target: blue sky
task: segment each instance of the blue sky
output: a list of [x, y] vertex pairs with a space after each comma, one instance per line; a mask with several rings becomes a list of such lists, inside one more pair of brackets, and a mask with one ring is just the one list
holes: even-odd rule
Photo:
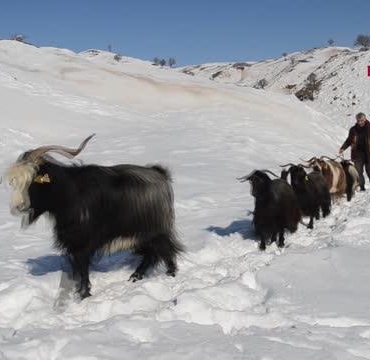
[[194, 64], [209, 62], [258, 60], [280, 56], [284, 52], [289, 52], [327, 45], [327, 39], [332, 38], [337, 46], [352, 46], [357, 34], [370, 34], [370, 0], [260, 0], [250, 1], [190, 0], [186, 1], [166, 0], [153, 1], [85, 0], [5, 0], [1, 3], [0, 20], [0, 38], [7, 38], [14, 33], [21, 33], [27, 36], [28, 41], [40, 46], [51, 46], [71, 49], [77, 52], [91, 48], [106, 49], [110, 43], [113, 51], [125, 55], [150, 60], [156, 56], [162, 58], [174, 57], [179, 65]]

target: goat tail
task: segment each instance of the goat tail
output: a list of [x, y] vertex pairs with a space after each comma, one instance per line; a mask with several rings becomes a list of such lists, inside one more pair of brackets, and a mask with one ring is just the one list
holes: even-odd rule
[[169, 235], [169, 240], [170, 246], [172, 250], [173, 254], [179, 255], [180, 254], [184, 252], [185, 252], [185, 248], [183, 244], [178, 240], [178, 236], [176, 233], [176, 231], [173, 232], [173, 233]]
[[176, 260], [177, 256], [184, 252], [185, 252], [184, 246], [180, 243], [176, 236], [175, 232], [171, 232], [166, 234], [159, 234], [152, 239], [151, 242], [145, 244], [145, 252], [149, 253], [152, 260], [152, 264], [155, 266], [160, 263], [163, 263], [167, 266], [168, 270], [172, 269], [175, 273], [177, 268]]

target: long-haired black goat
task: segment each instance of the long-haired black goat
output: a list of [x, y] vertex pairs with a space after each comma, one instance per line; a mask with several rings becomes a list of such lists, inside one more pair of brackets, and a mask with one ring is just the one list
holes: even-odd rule
[[307, 174], [302, 165], [295, 165], [290, 163], [282, 166], [283, 167], [289, 166], [289, 170], [283, 170], [281, 176], [282, 178], [286, 180], [289, 172], [291, 176], [291, 185], [297, 197], [299, 205], [303, 215], [311, 217], [307, 227], [311, 229], [313, 228], [313, 219], [320, 219], [320, 210], [321, 208], [323, 217], [326, 217], [331, 212], [331, 198], [328, 186], [324, 177], [320, 171], [313, 171]]
[[162, 262], [166, 265], [168, 275], [175, 276], [177, 270], [176, 256], [183, 248], [176, 238], [174, 223], [174, 201], [170, 174], [168, 170], [159, 165], [145, 167], [133, 165], [100, 166], [96, 165], [75, 165], [69, 166], [58, 162], [46, 153], [55, 152], [71, 158], [81, 152], [93, 135], [82, 142], [78, 149], [71, 149], [60, 146], [44, 146], [24, 153], [8, 171], [8, 180], [13, 189], [11, 200], [12, 211], [28, 214], [28, 223], [32, 223], [47, 211], [54, 219], [55, 245], [67, 255], [71, 263], [75, 280], [80, 279], [78, 291], [82, 299], [90, 295], [89, 266], [91, 257], [96, 253], [107, 254], [123, 250], [130, 250], [143, 256], [142, 261], [129, 279], [133, 281], [142, 279], [148, 268]]
[[290, 185], [284, 180], [279, 178], [271, 180], [264, 170], [256, 170], [251, 173], [239, 179], [241, 182], [249, 181], [251, 185], [251, 193], [255, 200], [255, 205], [253, 222], [257, 236], [260, 236], [260, 249], [265, 251], [266, 245], [266, 240], [270, 239], [275, 242], [279, 233], [279, 240], [277, 244], [280, 248], [284, 246], [284, 233], [286, 229], [293, 234], [297, 229], [301, 216], [296, 196]]

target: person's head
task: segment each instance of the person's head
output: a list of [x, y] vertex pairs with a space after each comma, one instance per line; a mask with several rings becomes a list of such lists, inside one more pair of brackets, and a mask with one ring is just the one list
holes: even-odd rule
[[363, 126], [364, 126], [367, 119], [366, 120], [366, 115], [364, 113], [360, 112], [361, 113], [356, 114], [356, 121], [358, 125], [362, 127]]

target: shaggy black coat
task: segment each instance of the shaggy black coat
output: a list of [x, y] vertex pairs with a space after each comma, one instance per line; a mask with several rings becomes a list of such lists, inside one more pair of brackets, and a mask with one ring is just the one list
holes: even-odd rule
[[312, 171], [311, 173], [307, 174], [303, 167], [298, 165], [295, 165], [290, 167], [288, 171], [282, 171], [282, 178], [286, 179], [290, 172], [291, 178], [291, 185], [297, 197], [302, 214], [311, 218], [307, 227], [311, 229], [313, 228], [314, 218], [318, 220], [320, 217], [320, 208], [324, 218], [331, 212], [331, 198], [327, 183], [324, 177], [320, 171]]
[[54, 231], [56, 247], [68, 255], [72, 265], [74, 277], [80, 278], [80, 286], [78, 290], [82, 299], [90, 295], [89, 266], [91, 257], [97, 253], [109, 253], [113, 251], [130, 250], [144, 257], [130, 279], [134, 281], [142, 279], [148, 267], [163, 262], [167, 268], [167, 275], [176, 276], [176, 255], [184, 249], [176, 238], [174, 223], [174, 201], [170, 174], [168, 170], [158, 165], [147, 167], [132, 165], [120, 165], [107, 167], [94, 165], [80, 166], [67, 166], [44, 160], [38, 168], [38, 175], [48, 175], [50, 182], [32, 182], [29, 188], [29, 194], [32, 210], [29, 216], [29, 223], [36, 221], [39, 216], [47, 212], [55, 219]]
[[255, 205], [253, 222], [257, 236], [260, 238], [260, 249], [265, 250], [267, 240], [271, 239], [271, 242], [275, 242], [279, 233], [279, 240], [277, 244], [280, 248], [284, 246], [284, 233], [286, 229], [293, 234], [297, 230], [298, 224], [301, 219], [301, 215], [296, 196], [292, 188], [285, 180], [279, 179], [271, 180], [268, 175], [261, 171], [257, 170], [250, 175], [243, 178], [243, 181], [249, 180], [251, 184], [251, 193], [255, 200]]

